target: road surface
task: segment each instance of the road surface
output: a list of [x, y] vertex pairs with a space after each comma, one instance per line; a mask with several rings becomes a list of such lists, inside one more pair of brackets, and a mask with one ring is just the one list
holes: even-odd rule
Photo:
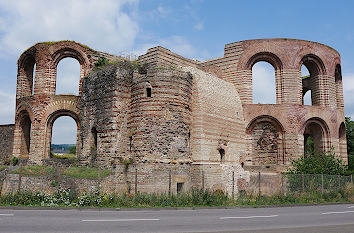
[[354, 204], [334, 205], [264, 208], [207, 209], [189, 210], [184, 209], [174, 210], [170, 209], [126, 211], [88, 210], [37, 210], [33, 209], [29, 210], [0, 209], [0, 232], [34, 232], [38, 233], [43, 232], [122, 232], [126, 233], [133, 232], [227, 232], [248, 233], [253, 232], [257, 233], [284, 232], [292, 233], [299, 232], [323, 233], [328, 232], [354, 233]]

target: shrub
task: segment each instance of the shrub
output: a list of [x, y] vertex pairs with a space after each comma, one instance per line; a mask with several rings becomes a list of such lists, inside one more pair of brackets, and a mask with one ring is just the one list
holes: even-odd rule
[[327, 174], [332, 175], [341, 174], [341, 175], [345, 174], [346, 168], [342, 163], [340, 159], [335, 158], [335, 154], [332, 152], [327, 153], [312, 153], [305, 157], [301, 157], [300, 159], [292, 161], [292, 167], [288, 169], [288, 173], [293, 174]]

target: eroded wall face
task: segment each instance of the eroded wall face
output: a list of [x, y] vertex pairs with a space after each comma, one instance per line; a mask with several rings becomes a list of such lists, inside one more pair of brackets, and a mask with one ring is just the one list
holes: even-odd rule
[[12, 124], [10, 125], [0, 125], [0, 161], [4, 161], [6, 159], [10, 159], [12, 156], [13, 143], [14, 135], [14, 125]]
[[271, 123], [267, 122], [261, 122], [254, 127], [252, 131], [252, 145], [253, 163], [259, 165], [274, 164], [278, 164], [278, 150], [281, 144], [279, 146], [279, 135], [275, 128]]
[[190, 107], [192, 78], [189, 74], [172, 69], [156, 69], [152, 68], [142, 73], [131, 68], [128, 62], [123, 62], [92, 74], [83, 82], [83, 94], [81, 100], [81, 113], [82, 124], [80, 132], [81, 143], [80, 161], [84, 164], [94, 164], [108, 167], [124, 163], [180, 163], [191, 163], [189, 138], [190, 134]]
[[134, 73], [132, 85], [130, 127], [131, 129], [133, 150], [136, 155], [137, 161], [154, 162], [163, 162], [165, 163], [174, 162], [191, 163], [190, 140], [191, 108], [192, 88], [193, 75], [174, 69], [159, 69], [153, 68], [147, 70], [147, 74]]
[[84, 165], [97, 165], [110, 167], [121, 158], [128, 156], [130, 152], [129, 147], [129, 130], [128, 125], [130, 110], [130, 105], [131, 75], [126, 63], [123, 63], [118, 66], [110, 66], [97, 72], [92, 73], [91, 75], [84, 79], [83, 84], [80, 108], [81, 127], [80, 130], [80, 146], [79, 161]]

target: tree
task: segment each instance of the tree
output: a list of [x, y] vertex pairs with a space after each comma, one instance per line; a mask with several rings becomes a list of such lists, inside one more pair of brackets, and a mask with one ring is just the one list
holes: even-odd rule
[[346, 117], [345, 119], [346, 129], [347, 148], [348, 158], [348, 169], [350, 170], [354, 170], [354, 122], [353, 120], [352, 122], [350, 117]]
[[71, 146], [69, 149], [69, 153], [72, 154], [76, 154], [76, 146]]

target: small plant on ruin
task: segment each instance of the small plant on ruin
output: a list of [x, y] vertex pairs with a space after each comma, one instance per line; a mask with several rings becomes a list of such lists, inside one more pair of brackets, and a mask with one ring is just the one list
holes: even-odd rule
[[18, 157], [14, 157], [16, 156], [12, 157], [12, 165], [15, 166], [17, 165], [19, 161]]
[[95, 64], [95, 68], [99, 68], [104, 66], [108, 64], [108, 59], [104, 57], [100, 57]]
[[134, 159], [130, 158], [121, 159], [123, 158], [120, 159], [121, 162], [124, 166], [124, 171], [127, 172], [129, 167], [129, 165], [133, 164], [134, 163]]

